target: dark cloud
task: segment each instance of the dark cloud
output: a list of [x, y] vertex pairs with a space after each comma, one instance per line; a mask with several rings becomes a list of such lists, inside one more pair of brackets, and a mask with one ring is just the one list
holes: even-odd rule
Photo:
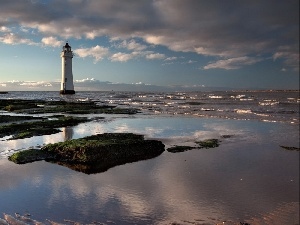
[[209, 1], [187, 0], [176, 0], [130, 1], [107, 0], [97, 1], [77, 0], [61, 1], [57, 0], [36, 2], [19, 0], [15, 1], [2, 0], [0, 11], [1, 16], [0, 25], [5, 27], [13, 24], [38, 30], [41, 35], [65, 38], [87, 38], [91, 39], [102, 36], [117, 37], [122, 39], [139, 38], [150, 44], [163, 45], [174, 51], [193, 52], [203, 55], [220, 57], [226, 59], [241, 57], [257, 57], [263, 55], [276, 58], [281, 57], [287, 66], [298, 68], [299, 60], [299, 1], [291, 0], [239, 1], [231, 0], [223, 1], [215, 0]]
[[236, 57], [238, 58], [233, 58], [222, 60], [220, 60], [216, 62], [210, 63], [203, 68], [204, 69], [218, 68], [223, 69], [229, 70], [233, 69], [237, 69], [243, 66], [247, 65], [251, 65], [256, 63], [257, 62], [262, 61], [258, 58], [242, 57]]

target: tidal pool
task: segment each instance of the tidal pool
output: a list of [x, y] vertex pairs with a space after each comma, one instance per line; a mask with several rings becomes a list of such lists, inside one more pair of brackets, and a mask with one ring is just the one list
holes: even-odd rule
[[[288, 146], [299, 147], [299, 128], [295, 125], [279, 123], [268, 123], [252, 121], [212, 119], [181, 117], [157, 117], [136, 116], [120, 118], [111, 117], [107, 119], [81, 124], [75, 127], [63, 128], [61, 133], [57, 134], [12, 141], [0, 141], [0, 211], [13, 215], [17, 212], [21, 214], [28, 212], [34, 220], [47, 223], [46, 219], [62, 223], [66, 220], [76, 221], [85, 224], [95, 222], [106, 224], [170, 224], [176, 222], [180, 224], [209, 224], [246, 222], [252, 224], [299, 224], [299, 151], [288, 151], [279, 146]], [[217, 138], [221, 140], [219, 147], [210, 149], [196, 149], [179, 153], [171, 153], [166, 151], [161, 155], [153, 159], [118, 166], [101, 173], [89, 175], [71, 170], [65, 167], [43, 161], [22, 165], [17, 165], [7, 160], [7, 156], [18, 150], [30, 147], [105, 132], [130, 132], [144, 134], [146, 138], [153, 138], [162, 140], [166, 147], [176, 145], [192, 145], [195, 141], [210, 138]]]

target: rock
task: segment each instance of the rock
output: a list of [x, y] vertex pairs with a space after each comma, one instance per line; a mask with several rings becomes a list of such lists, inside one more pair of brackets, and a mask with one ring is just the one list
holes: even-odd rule
[[300, 148], [296, 147], [286, 146], [279, 146], [282, 148], [286, 150], [293, 151], [300, 151]]
[[0, 126], [0, 138], [11, 135], [13, 136], [9, 139], [11, 140], [14, 139], [27, 138], [35, 136], [47, 135], [56, 133], [61, 132], [58, 128], [62, 127], [73, 126], [89, 121], [91, 121], [87, 118], [83, 117], [60, 116], [59, 116], [54, 120], [53, 118], [50, 120], [44, 118], [43, 120], [39, 120], [28, 122], [12, 123]]
[[214, 148], [219, 146], [219, 140], [217, 139], [207, 139], [205, 140], [196, 142], [199, 146], [201, 148]]
[[8, 157], [9, 160], [17, 164], [22, 164], [48, 159], [46, 160], [54, 159], [54, 155], [45, 151], [37, 149], [30, 149], [26, 150], [17, 152], [12, 155]]
[[187, 151], [193, 149], [195, 149], [195, 147], [187, 146], [173, 146], [175, 147], [171, 147], [167, 149], [168, 152], [175, 153]]
[[182, 152], [194, 149], [210, 148], [214, 148], [219, 146], [219, 140], [217, 139], [206, 139], [206, 140], [194, 142], [199, 145], [197, 146], [199, 147], [185, 146], [177, 146], [171, 147], [167, 149], [168, 152], [175, 153]]
[[94, 173], [106, 171], [110, 168], [118, 165], [153, 158], [161, 154], [164, 150], [164, 145], [161, 141], [153, 140], [144, 140], [144, 136], [130, 133], [106, 133], [102, 134], [94, 135], [83, 138], [70, 140], [53, 144], [49, 144], [41, 148], [41, 150], [37, 150], [31, 149], [16, 153], [9, 157], [10, 160], [16, 163], [22, 163], [31, 162], [44, 159], [70, 168], [85, 173]]
[[133, 108], [118, 108], [117, 106], [109, 105], [99, 105], [95, 102], [91, 101], [86, 101], [82, 102], [76, 101], [55, 101], [33, 100], [11, 99], [0, 99], [0, 109], [11, 112], [20, 113], [34, 114], [53, 113], [57, 113], [80, 114], [98, 114], [102, 113], [113, 114], [134, 114], [138, 113], [138, 110]]

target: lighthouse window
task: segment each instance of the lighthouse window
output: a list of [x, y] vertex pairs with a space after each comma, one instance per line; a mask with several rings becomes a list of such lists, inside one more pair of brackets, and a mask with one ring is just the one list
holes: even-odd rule
[[65, 82], [67, 82], [67, 78], [65, 78]]

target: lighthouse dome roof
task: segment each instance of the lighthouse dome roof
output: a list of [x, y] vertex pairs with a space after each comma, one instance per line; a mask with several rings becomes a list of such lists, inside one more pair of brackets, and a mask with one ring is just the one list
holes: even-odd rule
[[64, 47], [67, 48], [72, 47], [67, 43], [69, 42], [67, 42]]

